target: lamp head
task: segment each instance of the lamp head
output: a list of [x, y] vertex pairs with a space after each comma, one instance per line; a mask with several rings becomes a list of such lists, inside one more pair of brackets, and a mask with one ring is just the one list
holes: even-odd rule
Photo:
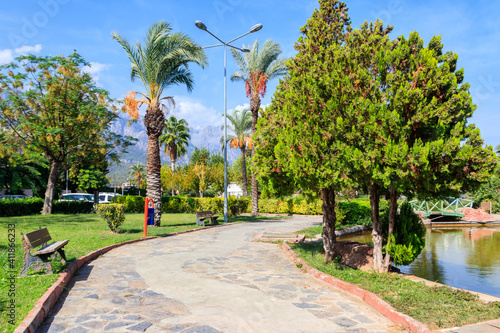
[[199, 29], [204, 30], [205, 30], [206, 32], [207, 28], [204, 23], [198, 20], [194, 22], [196, 23], [195, 24]]
[[263, 25], [261, 24], [258, 24], [254, 25], [254, 26], [250, 28], [250, 33], [256, 32], [262, 29]]
[[250, 50], [246, 48], [242, 48], [241, 51], [245, 53], [251, 52], [250, 51]]

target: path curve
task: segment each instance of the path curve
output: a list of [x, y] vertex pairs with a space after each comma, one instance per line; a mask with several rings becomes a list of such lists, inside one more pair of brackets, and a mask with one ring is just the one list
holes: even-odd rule
[[284, 252], [275, 244], [252, 242], [253, 238], [263, 232], [290, 232], [322, 222], [320, 217], [294, 217], [288, 220], [265, 222], [244, 223], [222, 228], [215, 228], [123, 246], [109, 252], [81, 268], [75, 275], [69, 286], [37, 332], [160, 332], [205, 333], [232, 332], [400, 332], [399, 328], [361, 300], [324, 284], [308, 275], [301, 272], [286, 258]]

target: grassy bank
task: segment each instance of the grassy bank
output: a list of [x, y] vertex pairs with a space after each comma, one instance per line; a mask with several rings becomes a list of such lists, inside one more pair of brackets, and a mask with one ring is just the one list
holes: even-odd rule
[[[410, 281], [397, 274], [390, 273], [386, 274], [378, 274], [374, 272], [366, 272], [344, 267], [335, 263], [325, 264], [323, 247], [321, 243], [313, 244], [293, 244], [292, 247], [296, 254], [311, 266], [323, 272], [342, 280], [356, 285], [375, 294], [393, 306], [396, 310], [406, 314], [427, 325], [432, 330], [460, 326], [500, 318], [500, 302], [492, 303], [486, 303], [479, 301], [478, 297], [470, 293], [446, 287], [430, 287], [421, 282]], [[304, 233], [303, 229], [298, 233]]]
[[[24, 278], [15, 278], [15, 297], [9, 296], [10, 283], [7, 279], [12, 275], [17, 277], [21, 269], [23, 261], [23, 253], [20, 232], [26, 233], [36, 230], [40, 227], [47, 227], [51, 236], [54, 241], [69, 239], [71, 241], [64, 247], [68, 261], [72, 261], [90, 252], [106, 246], [143, 237], [143, 230], [144, 214], [126, 214], [126, 219], [119, 233], [112, 233], [108, 228], [105, 222], [93, 214], [83, 214], [81, 215], [44, 215], [0, 218], [0, 265], [2, 269], [0, 277], [0, 332], [12, 332], [22, 321], [36, 302], [58, 277], [58, 273], [62, 272], [65, 267], [55, 260], [53, 267], [55, 274], [51, 275], [40, 274]], [[162, 227], [148, 227], [148, 236], [154, 236], [198, 228], [195, 224], [196, 218], [194, 214], [162, 214]], [[14, 269], [9, 268], [8, 256], [9, 238], [8, 233], [9, 225], [13, 225], [15, 229], [15, 256]], [[237, 217], [230, 218], [229, 222], [256, 221], [278, 219], [267, 217]], [[15, 306], [16, 310], [14, 324], [9, 324], [8, 309], [11, 299], [15, 299]]]

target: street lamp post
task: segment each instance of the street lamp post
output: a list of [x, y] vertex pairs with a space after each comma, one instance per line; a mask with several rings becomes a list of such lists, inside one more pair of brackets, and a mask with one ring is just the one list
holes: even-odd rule
[[221, 46], [224, 46], [224, 222], [228, 224], [228, 203], [227, 184], [228, 180], [227, 173], [227, 77], [226, 73], [227, 61], [227, 46], [238, 50], [242, 52], [249, 52], [249, 49], [241, 48], [236, 47], [229, 44], [251, 33], [259, 31], [264, 26], [261, 24], [257, 24], [250, 28], [250, 30], [244, 34], [231, 40], [228, 42], [224, 42], [208, 30], [204, 23], [198, 20], [194, 23], [198, 28], [207, 32], [219, 41], [221, 44], [214, 45], [203, 47], [203, 49]]

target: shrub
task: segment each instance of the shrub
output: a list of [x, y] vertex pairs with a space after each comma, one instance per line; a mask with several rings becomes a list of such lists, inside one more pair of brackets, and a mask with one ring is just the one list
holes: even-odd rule
[[409, 265], [418, 257], [425, 245], [425, 238], [426, 230], [420, 218], [413, 210], [410, 204], [406, 201], [401, 205], [399, 214], [397, 215], [393, 234], [387, 242], [388, 220], [388, 208], [381, 217], [383, 231], [384, 233], [384, 243], [388, 243], [385, 247], [385, 251], [388, 251], [396, 265]]
[[40, 214], [43, 207], [44, 200], [41, 198], [29, 198], [25, 199], [20, 199], [8, 200], [4, 199], [0, 200], [0, 216], [4, 217], [13, 216], [20, 216], [29, 215]]
[[94, 203], [87, 201], [53, 201], [52, 214], [86, 214], [94, 212]]
[[125, 212], [134, 213], [139, 213], [144, 212], [145, 200], [145, 198], [141, 196], [134, 196], [129, 195], [125, 196], [118, 196], [117, 199], [117, 203], [119, 204], [123, 204], [124, 206], [124, 210]]
[[124, 210], [124, 205], [120, 204], [97, 204], [96, 207], [96, 211], [99, 217], [100, 217], [107, 222], [108, 226], [112, 232], [117, 233], [119, 230], [119, 228], [123, 223], [125, 219]]

